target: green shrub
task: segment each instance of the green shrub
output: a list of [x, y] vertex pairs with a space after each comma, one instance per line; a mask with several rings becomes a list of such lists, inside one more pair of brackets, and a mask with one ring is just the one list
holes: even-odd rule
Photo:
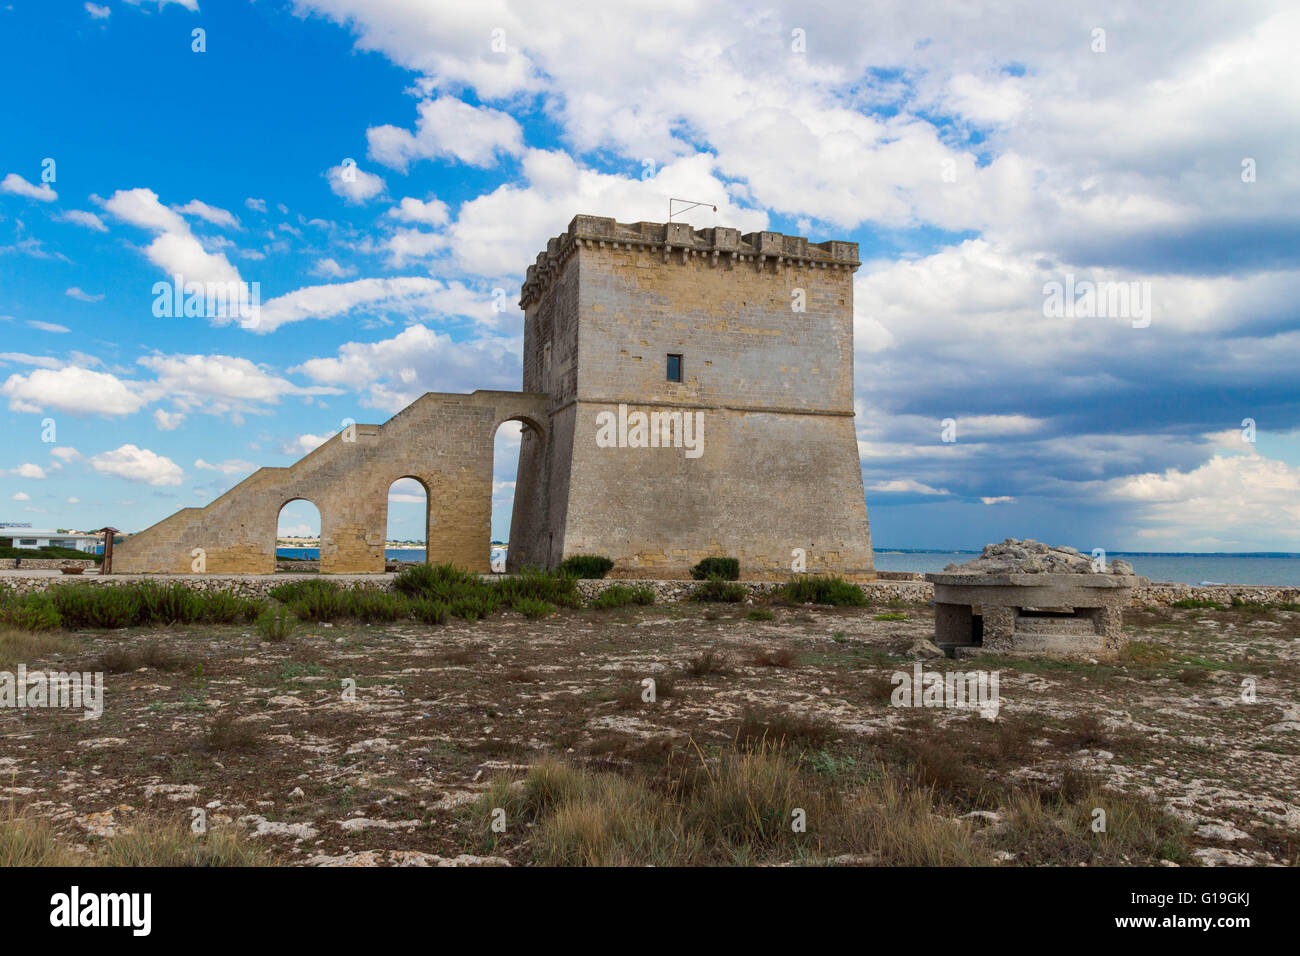
[[178, 583], [163, 584], [155, 581], [145, 581], [133, 586], [139, 595], [139, 623], [155, 625], [190, 624], [200, 620], [204, 613], [204, 603], [199, 594], [186, 585]]
[[811, 603], [838, 606], [867, 606], [870, 602], [860, 587], [839, 577], [800, 576], [790, 580], [779, 592], [779, 596], [786, 602], [800, 604]]
[[1206, 599], [1188, 598], [1170, 602], [1170, 607], [1185, 609], [1210, 609], [1220, 611], [1227, 610], [1227, 606], [1217, 602]]
[[606, 557], [593, 555], [573, 555], [561, 562], [558, 568], [560, 573], [573, 577], [583, 579], [601, 579], [613, 568], [614, 562]]
[[493, 613], [499, 609], [500, 603], [498, 597], [490, 591], [468, 595], [457, 598], [449, 603], [449, 611], [451, 615], [462, 618], [468, 622], [472, 623]]
[[262, 602], [225, 592], [199, 592], [180, 582], [143, 581], [120, 585], [80, 583], [56, 586], [45, 594], [27, 596], [0, 606], [0, 617], [16, 626], [24, 627], [23, 620], [38, 628], [118, 628], [132, 626], [250, 622], [255, 620], [262, 609]]
[[54, 603], [46, 593], [31, 593], [15, 600], [5, 600], [0, 606], [0, 622], [25, 631], [49, 631], [58, 629], [62, 623], [61, 615]]
[[347, 616], [354, 617], [366, 622], [390, 622], [406, 616], [409, 612], [409, 602], [403, 595], [384, 590], [379, 590], [359, 585], [343, 593], [343, 613]]
[[128, 585], [120, 586], [79, 584], [54, 587], [50, 594], [66, 628], [121, 628], [143, 623], [141, 592], [138, 587]]
[[749, 595], [748, 590], [743, 586], [736, 583], [727, 581], [719, 577], [712, 577], [694, 589], [690, 596], [691, 600], [708, 602], [737, 603], [745, 600]]
[[278, 606], [274, 608], [267, 608], [256, 620], [257, 629], [264, 639], [270, 642], [280, 642], [286, 640], [296, 628], [297, 620], [292, 611], [284, 606]]
[[774, 612], [766, 608], [754, 608], [748, 612], [746, 616], [748, 620], [755, 621], [772, 621], [775, 617]]
[[645, 585], [633, 587], [619, 584], [615, 584], [606, 589], [596, 596], [590, 603], [590, 607], [603, 610], [632, 605], [650, 605], [654, 603], [655, 593], [652, 587]]
[[394, 579], [393, 588], [410, 598], [432, 598], [447, 602], [451, 600], [488, 589], [489, 585], [473, 573], [459, 569], [449, 563], [440, 565], [420, 564], [404, 568]]
[[265, 608], [264, 602], [255, 599], [242, 597], [226, 592], [212, 592], [203, 596], [204, 600], [203, 621], [210, 623], [222, 624], [235, 623], [248, 623], [256, 620]]
[[339, 591], [339, 585], [335, 582], [319, 578], [311, 578], [302, 580], [288, 582], [273, 587], [268, 593], [271, 598], [284, 604], [291, 604], [300, 599], [321, 591]]
[[425, 598], [421, 598], [411, 601], [410, 608], [412, 616], [423, 623], [440, 625], [446, 623], [450, 615], [449, 605], [441, 601]]
[[524, 597], [517, 599], [510, 605], [513, 609], [529, 618], [539, 618], [547, 616], [555, 612], [555, 605], [541, 599]]
[[[300, 619], [313, 622], [334, 620], [344, 615], [344, 595], [335, 582], [312, 580], [284, 586], [295, 590], [284, 592], [289, 597], [288, 604]], [[275, 588], [271, 593], [278, 600], [286, 600], [275, 593], [282, 588]]]
[[739, 580], [739, 562], [737, 558], [721, 557], [709, 557], [702, 560], [692, 568], [690, 573], [695, 580], [708, 580], [716, 577], [728, 581]]
[[562, 573], [553, 574], [536, 568], [525, 568], [520, 575], [500, 579], [492, 583], [500, 603], [520, 611], [519, 602], [540, 600], [554, 605], [575, 607], [581, 605], [581, 599], [577, 589], [575, 576]]

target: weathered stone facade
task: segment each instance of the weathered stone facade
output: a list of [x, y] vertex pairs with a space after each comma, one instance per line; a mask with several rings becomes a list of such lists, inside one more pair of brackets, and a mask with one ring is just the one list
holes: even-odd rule
[[204, 508], [187, 508], [115, 546], [114, 572], [187, 573], [201, 570], [207, 574], [274, 573], [277, 524], [280, 509], [289, 501], [303, 499], [315, 504], [321, 515], [321, 571], [325, 573], [383, 573], [389, 486], [404, 476], [418, 480], [428, 494], [427, 558], [481, 572], [489, 571], [492, 472], [495, 432], [506, 420], [519, 420], [539, 436], [545, 437], [545, 396], [500, 391], [477, 391], [469, 395], [427, 393], [382, 425], [352, 425], [288, 468], [262, 468]]
[[[497, 426], [509, 419], [524, 421], [507, 568], [552, 567], [572, 554], [601, 554], [615, 560], [614, 576], [680, 579], [706, 555], [736, 556], [746, 580], [786, 579], [794, 568], [870, 582], [874, 574], [853, 412], [853, 275], [859, 265], [856, 244], [719, 228], [696, 231], [684, 223], [622, 223], [579, 215], [530, 267], [522, 290], [525, 330], [522, 392], [428, 393], [382, 426], [356, 425], [288, 468], [263, 468], [205, 508], [185, 509], [116, 547], [115, 572], [190, 573], [200, 548], [205, 573], [272, 572], [278, 511], [288, 500], [308, 499], [321, 511], [321, 572], [383, 572], [389, 484], [404, 476], [419, 480], [429, 493], [428, 557], [478, 571], [488, 571], [493, 443]], [[668, 375], [669, 355], [678, 357], [679, 382]]]
[[[525, 309], [524, 388], [549, 395], [550, 445], [525, 435], [519, 470], [531, 480], [517, 488], [510, 549], [510, 564], [552, 564], [569, 554], [599, 553], [615, 560], [615, 576], [683, 578], [700, 558], [716, 555], [737, 557], [745, 579], [786, 579], [801, 554], [810, 573], [836, 573], [860, 582], [875, 578], [854, 423], [853, 398], [853, 275], [858, 266], [856, 243], [831, 241], [815, 245], [800, 237], [717, 228], [697, 231], [682, 223], [617, 223], [613, 220], [579, 215], [530, 267], [521, 302]], [[623, 420], [622, 408], [651, 420], [641, 437], [630, 426], [614, 448], [598, 441], [603, 422]], [[689, 415], [699, 447], [691, 451], [679, 438]], [[680, 382], [668, 379], [669, 355], [680, 356]]]

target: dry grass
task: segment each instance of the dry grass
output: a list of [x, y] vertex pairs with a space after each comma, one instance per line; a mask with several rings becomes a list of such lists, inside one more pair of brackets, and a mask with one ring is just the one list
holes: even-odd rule
[[748, 709], [743, 713], [736, 735], [737, 745], [743, 749], [764, 748], [791, 748], [796, 750], [813, 749], [825, 742], [831, 731], [831, 726], [823, 719], [798, 713], [769, 709]]
[[223, 712], [218, 714], [209, 721], [204, 735], [204, 748], [210, 752], [249, 750], [261, 745], [261, 737], [258, 728], [252, 723], [239, 721], [232, 712]]
[[211, 830], [201, 835], [194, 834], [188, 825], [175, 821], [147, 820], [103, 843], [96, 852], [96, 864], [107, 866], [158, 867], [241, 867], [274, 865], [275, 861], [263, 849], [233, 830]]
[[45, 820], [33, 816], [25, 812], [17, 812], [11, 802], [6, 818], [0, 821], [0, 868], [72, 866], [81, 865], [81, 857], [61, 843], [53, 827]]
[[714, 648], [708, 648], [698, 654], [688, 659], [683, 667], [683, 671], [686, 675], [697, 678], [726, 675], [731, 672], [728, 659]]
[[77, 646], [73, 641], [62, 635], [45, 632], [32, 632], [9, 628], [0, 628], [0, 669], [13, 670], [20, 663], [31, 665], [35, 661], [41, 660], [55, 654], [64, 654], [72, 652]]
[[797, 666], [798, 660], [797, 652], [788, 648], [779, 648], [772, 650], [761, 650], [755, 653], [750, 662], [755, 666], [774, 668], [791, 668]]
[[195, 866], [274, 866], [276, 859], [235, 831], [219, 830], [200, 835], [193, 833], [188, 825], [179, 821], [148, 818], [141, 820], [129, 830], [98, 842], [85, 854], [72, 849], [49, 822], [26, 811], [17, 812], [11, 804], [6, 818], [0, 821], [0, 868], [23, 867], [88, 866], [190, 867]]
[[1108, 790], [1096, 779], [1067, 771], [1059, 786], [1045, 791], [1022, 791], [1013, 796], [1006, 813], [1006, 823], [993, 834], [993, 843], [1001, 850], [1015, 854], [1014, 862], [1020, 865], [1121, 865], [1163, 860], [1185, 863], [1191, 861], [1187, 845], [1188, 827], [1145, 797]]
[[[1011, 791], [999, 824], [982, 829], [956, 816], [961, 810], [912, 777], [877, 763], [857, 777], [832, 784], [820, 778], [789, 748], [767, 745], [707, 756], [697, 748], [665, 751], [657, 768], [639, 764], [623, 772], [591, 771], [552, 757], [532, 767], [520, 782], [498, 777], [468, 815], [485, 831], [494, 811], [505, 811], [506, 831], [490, 835], [487, 849], [500, 850], [502, 844], [524, 846], [534, 864], [595, 866], [805, 864], [849, 863], [889, 866], [992, 865], [999, 850], [1016, 863], [1043, 865], [1150, 863], [1163, 859], [1188, 862], [1187, 828], [1146, 799], [1109, 791], [1095, 781], [1068, 774], [1056, 787]], [[1092, 830], [1098, 808], [1107, 814], [1104, 833]]]
[[183, 655], [172, 648], [159, 642], [152, 642], [141, 646], [122, 645], [109, 650], [100, 655], [99, 665], [102, 670], [110, 674], [126, 673], [146, 668], [169, 672], [174, 672], [191, 668], [198, 662], [194, 659]]

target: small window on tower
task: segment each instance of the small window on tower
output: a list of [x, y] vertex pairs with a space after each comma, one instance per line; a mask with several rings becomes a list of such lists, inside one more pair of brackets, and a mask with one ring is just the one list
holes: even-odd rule
[[668, 381], [680, 382], [683, 380], [682, 371], [682, 355], [678, 354], [667, 354], [667, 372], [666, 377]]

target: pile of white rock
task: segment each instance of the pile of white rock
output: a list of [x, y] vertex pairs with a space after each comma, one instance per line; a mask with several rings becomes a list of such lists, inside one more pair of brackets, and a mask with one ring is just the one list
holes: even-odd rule
[[1132, 565], [1123, 560], [1094, 563], [1094, 559], [1069, 546], [1051, 546], [1035, 540], [1008, 538], [1002, 542], [986, 545], [978, 558], [961, 564], [951, 563], [944, 568], [944, 572], [968, 574], [1100, 573], [1103, 565], [1104, 572], [1116, 575], [1131, 575], [1135, 573]]

